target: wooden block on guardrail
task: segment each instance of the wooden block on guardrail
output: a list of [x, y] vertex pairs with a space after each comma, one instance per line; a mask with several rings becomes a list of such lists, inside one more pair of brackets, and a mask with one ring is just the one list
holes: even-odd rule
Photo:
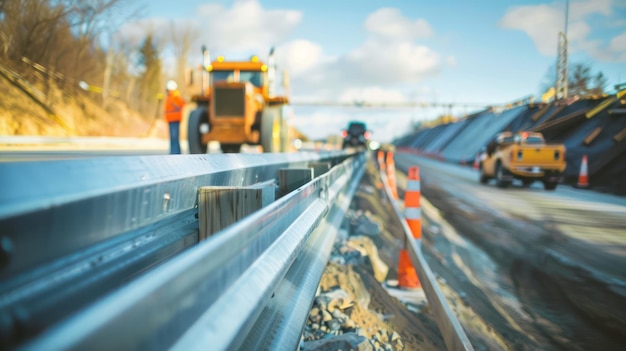
[[331, 168], [331, 163], [329, 162], [310, 162], [308, 166], [313, 169], [313, 177], [315, 178], [319, 176], [328, 172]]
[[313, 168], [308, 167], [306, 168], [287, 168], [279, 170], [279, 196], [282, 196], [296, 189], [312, 180], [314, 177], [314, 172]]
[[275, 184], [272, 182], [267, 182], [245, 187], [211, 186], [198, 187], [199, 242], [259, 209], [271, 203], [275, 200]]

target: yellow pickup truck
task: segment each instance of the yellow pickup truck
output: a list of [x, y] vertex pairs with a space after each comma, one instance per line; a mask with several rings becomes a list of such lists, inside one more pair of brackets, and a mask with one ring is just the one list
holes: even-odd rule
[[497, 186], [504, 188], [512, 184], [513, 179], [520, 179], [524, 186], [530, 186], [535, 180], [542, 180], [545, 190], [554, 190], [562, 179], [562, 174], [566, 167], [565, 154], [566, 150], [563, 144], [547, 144], [542, 134], [533, 132], [504, 132], [499, 134], [485, 148], [479, 162], [480, 182], [486, 184], [491, 178], [495, 178]]

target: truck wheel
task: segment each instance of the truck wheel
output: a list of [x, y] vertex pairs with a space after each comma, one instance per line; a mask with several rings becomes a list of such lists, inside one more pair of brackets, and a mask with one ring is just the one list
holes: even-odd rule
[[264, 153], [273, 153], [280, 152], [280, 148], [281, 144], [280, 139], [280, 126], [281, 128], [279, 117], [280, 107], [268, 107], [266, 106], [263, 111], [261, 126], [261, 133], [260, 138]]
[[501, 163], [496, 164], [496, 185], [501, 188], [505, 188], [511, 185], [511, 181], [509, 180], [504, 180], [503, 177], [507, 175], [508, 172], [502, 167]]
[[557, 187], [558, 183], [556, 182], [547, 181], [543, 181], [545, 191], [546, 190], [555, 190]]
[[201, 125], [205, 125], [208, 126], [208, 113], [206, 109], [200, 108], [192, 111], [189, 116], [188, 125], [188, 131], [187, 135], [189, 150], [189, 154], [207, 154], [207, 144], [202, 144], [202, 134], [200, 131]]
[[481, 184], [487, 184], [489, 180], [489, 178], [488, 176], [484, 174], [484, 170], [482, 164], [479, 167], [479, 180]]

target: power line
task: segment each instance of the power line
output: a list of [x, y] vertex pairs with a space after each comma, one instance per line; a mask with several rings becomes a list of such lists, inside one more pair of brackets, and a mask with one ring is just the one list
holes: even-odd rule
[[358, 101], [350, 102], [320, 101], [299, 101], [291, 101], [290, 104], [296, 106], [307, 106], [342, 107], [367, 108], [438, 108], [443, 107], [447, 108], [458, 107], [478, 107], [480, 108], [499, 105], [499, 104], [460, 102], [452, 103], [416, 102], [377, 102], [379, 103]]

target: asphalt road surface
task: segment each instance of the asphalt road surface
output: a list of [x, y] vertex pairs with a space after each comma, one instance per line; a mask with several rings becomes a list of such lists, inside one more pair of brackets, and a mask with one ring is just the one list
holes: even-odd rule
[[[626, 236], [626, 198], [559, 185], [556, 191], [545, 191], [540, 183], [524, 189], [519, 183], [508, 189], [497, 188], [493, 181], [484, 186], [478, 182], [478, 172], [470, 168], [440, 162], [410, 154], [396, 153], [396, 169], [405, 173], [409, 166], [420, 166], [424, 217], [424, 251], [433, 271], [457, 294], [465, 309], [459, 320], [474, 340], [484, 338], [476, 349], [530, 350], [626, 350]], [[398, 181], [403, 196], [402, 183], [405, 179], [400, 173]]]

